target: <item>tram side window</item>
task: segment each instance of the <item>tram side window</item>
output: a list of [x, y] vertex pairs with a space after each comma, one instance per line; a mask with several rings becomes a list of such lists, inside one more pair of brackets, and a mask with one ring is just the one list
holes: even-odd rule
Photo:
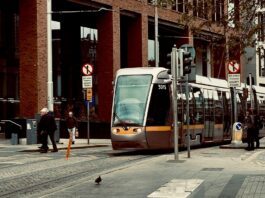
[[169, 115], [170, 107], [170, 96], [169, 85], [163, 85], [165, 84], [159, 85], [161, 84], [156, 84], [153, 86], [153, 90], [152, 93], [149, 107], [148, 112], [147, 122], [147, 126], [162, 126], [167, 124], [167, 120]]
[[214, 111], [213, 104], [213, 95], [212, 90], [210, 90], [204, 89], [203, 91], [205, 102], [205, 121], [214, 121], [214, 113], [213, 109]]
[[244, 93], [241, 92], [237, 93], [237, 105], [238, 121], [240, 122], [244, 122], [244, 117], [245, 113], [243, 112], [246, 112], [245, 108], [246, 104], [244, 98], [243, 99], [243, 94]]
[[[198, 88], [194, 87], [193, 89], [193, 93], [195, 101], [195, 107], [193, 117], [194, 115], [195, 124], [203, 124], [203, 114], [204, 110], [203, 105], [204, 102], [202, 93], [200, 88]], [[191, 116], [192, 118], [192, 115]]]
[[223, 122], [223, 111], [222, 96], [220, 92], [215, 91], [213, 92], [214, 96], [213, 99], [214, 97], [215, 111], [215, 123], [218, 124], [222, 124]]

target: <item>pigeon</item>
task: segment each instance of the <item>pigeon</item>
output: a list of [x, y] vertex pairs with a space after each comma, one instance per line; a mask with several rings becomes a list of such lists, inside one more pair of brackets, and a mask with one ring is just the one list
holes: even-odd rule
[[99, 177], [95, 179], [95, 183], [100, 184], [100, 183], [102, 180], [100, 176]]

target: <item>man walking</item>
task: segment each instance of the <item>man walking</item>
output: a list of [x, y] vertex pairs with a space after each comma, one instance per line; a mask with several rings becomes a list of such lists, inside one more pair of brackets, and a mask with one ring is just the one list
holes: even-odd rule
[[73, 116], [73, 112], [70, 111], [68, 115], [69, 115], [67, 119], [66, 118], [66, 123], [69, 134], [70, 139], [71, 137], [72, 144], [75, 144], [75, 138], [77, 127], [77, 119]]
[[51, 114], [47, 108], [43, 108], [41, 111], [41, 118], [38, 125], [38, 131], [41, 137], [41, 140], [42, 144], [40, 152], [43, 153], [47, 153], [48, 149], [48, 136], [49, 136], [53, 146], [53, 148], [52, 152], [58, 152], [58, 151], [55, 140], [54, 139], [54, 133], [57, 128], [55, 120], [53, 115], [51, 115]]

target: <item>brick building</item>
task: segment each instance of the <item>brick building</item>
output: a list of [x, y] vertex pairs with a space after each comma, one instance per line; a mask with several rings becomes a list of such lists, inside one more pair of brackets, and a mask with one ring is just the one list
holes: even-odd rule
[[[90, 106], [92, 110], [90, 119], [94, 121], [109, 123], [111, 110], [112, 96], [112, 81], [117, 69], [127, 67], [152, 66], [154, 62], [154, 20], [155, 10], [151, 0], [52, 0], [53, 81], [54, 111], [57, 118], [64, 118], [68, 110], [72, 109], [79, 118], [85, 120], [86, 110], [83, 99], [81, 66], [86, 63], [94, 65], [93, 82], [93, 100]], [[47, 105], [47, 0], [0, 0], [0, 119], [11, 119], [15, 117], [32, 118], [42, 107]], [[174, 44], [178, 47], [184, 44], [192, 44], [196, 50], [196, 73], [201, 75], [221, 78], [225, 78], [224, 54], [225, 50], [224, 44], [226, 40], [221, 22], [228, 9], [226, 1], [214, 0], [212, 6], [207, 5], [204, 1], [196, 0], [190, 2], [195, 6], [189, 11], [183, 0], [177, 0], [175, 5], [163, 5], [158, 8], [159, 23], [158, 27], [159, 37], [159, 66], [166, 67], [166, 56]], [[184, 17], [188, 15], [193, 16], [191, 20]], [[207, 20], [211, 22], [210, 26], [206, 24]]]

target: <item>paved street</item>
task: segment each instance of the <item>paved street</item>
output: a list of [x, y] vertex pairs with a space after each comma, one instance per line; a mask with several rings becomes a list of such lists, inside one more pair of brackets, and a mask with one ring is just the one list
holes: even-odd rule
[[[191, 150], [191, 158], [187, 158], [187, 151], [181, 151], [179, 154], [180, 161], [175, 162], [173, 153], [169, 152], [135, 152], [113, 151], [108, 140], [91, 140], [90, 146], [84, 141], [79, 140], [72, 148], [70, 157], [67, 161], [65, 157], [67, 145], [66, 141], [58, 145], [59, 149], [59, 153], [52, 153], [42, 154], [37, 151], [37, 145], [11, 145], [6, 142], [0, 142], [0, 197], [107, 197], [199, 197], [265, 197], [265, 149], [263, 147], [254, 151], [247, 151], [242, 148], [221, 148], [218, 146]], [[103, 181], [98, 185], [93, 181], [100, 175]]]

